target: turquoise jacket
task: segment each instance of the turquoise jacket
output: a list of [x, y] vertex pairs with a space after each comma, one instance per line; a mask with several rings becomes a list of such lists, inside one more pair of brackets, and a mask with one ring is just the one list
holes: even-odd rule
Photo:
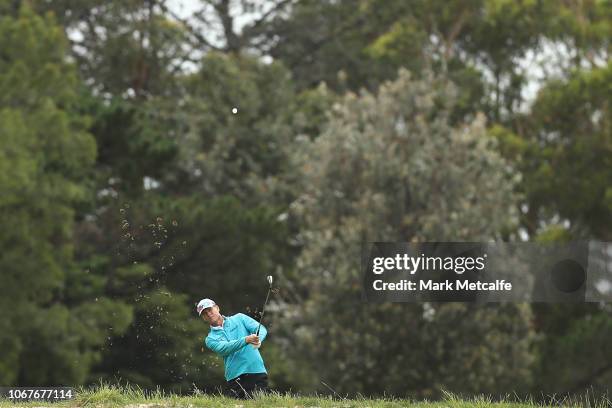
[[[228, 381], [246, 373], [267, 373], [263, 360], [258, 350], [251, 345], [246, 343], [245, 337], [251, 334], [255, 334], [259, 323], [254, 319], [241, 313], [228, 317], [223, 316], [224, 320], [222, 327], [212, 327], [204, 341], [207, 347], [224, 358], [225, 378]], [[267, 335], [267, 331], [263, 324], [260, 329], [259, 337], [262, 344]]]

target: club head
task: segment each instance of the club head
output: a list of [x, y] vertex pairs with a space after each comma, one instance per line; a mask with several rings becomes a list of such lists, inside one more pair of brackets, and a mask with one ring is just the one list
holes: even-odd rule
[[270, 275], [268, 275], [267, 278], [267, 280], [270, 286], [272, 285], [273, 281], [273, 277]]

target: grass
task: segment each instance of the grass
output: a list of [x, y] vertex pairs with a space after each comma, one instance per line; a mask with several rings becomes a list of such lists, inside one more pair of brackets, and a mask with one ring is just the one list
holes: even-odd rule
[[508, 408], [531, 407], [571, 407], [602, 408], [612, 406], [612, 402], [605, 398], [592, 402], [588, 394], [584, 398], [572, 399], [556, 399], [552, 397], [549, 405], [540, 405], [528, 400], [522, 401], [508, 399], [494, 402], [490, 397], [482, 396], [470, 399], [462, 399], [450, 393], [445, 392], [445, 397], [439, 401], [416, 401], [390, 398], [378, 399], [361, 398], [351, 399], [333, 398], [326, 396], [304, 396], [274, 393], [258, 397], [252, 400], [237, 400], [218, 395], [204, 394], [196, 390], [193, 396], [183, 396], [165, 393], [160, 390], [153, 392], [145, 392], [137, 387], [100, 384], [100, 386], [88, 389], [77, 389], [77, 397], [69, 401], [53, 402], [35, 401], [16, 403], [0, 398], [0, 408], [9, 407], [52, 407], [56, 408], [73, 407], [118, 407], [141, 408], [174, 407], [228, 407], [235, 408], [280, 407], [302, 408], [313, 407], [363, 408], [367, 407], [374, 408], [416, 407], [431, 408], [480, 408], [491, 407]]

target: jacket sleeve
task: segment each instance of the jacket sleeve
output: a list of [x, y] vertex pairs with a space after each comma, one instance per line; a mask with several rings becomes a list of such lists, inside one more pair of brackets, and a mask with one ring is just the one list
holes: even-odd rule
[[[240, 313], [241, 320], [249, 333], [255, 334], [259, 325], [259, 322], [247, 315]], [[262, 324], [260, 328], [260, 332], [259, 337], [261, 342], [263, 342], [267, 335], [267, 330], [263, 324]]]
[[243, 347], [247, 344], [245, 338], [238, 339], [229, 341], [216, 339], [206, 336], [205, 343], [208, 348], [224, 357], [225, 357], [232, 353], [237, 351]]

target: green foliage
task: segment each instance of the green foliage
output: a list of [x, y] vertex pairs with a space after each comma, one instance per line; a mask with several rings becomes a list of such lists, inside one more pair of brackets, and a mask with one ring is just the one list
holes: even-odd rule
[[452, 127], [448, 120], [455, 100], [455, 88], [445, 80], [429, 76], [422, 80], [413, 80], [406, 71], [400, 71], [398, 80], [382, 86], [377, 96], [363, 91], [360, 95], [349, 94], [337, 105], [327, 127], [315, 141], [304, 140], [293, 156], [302, 182], [294, 187], [300, 192], [293, 206], [302, 226], [298, 238], [302, 245], [295, 276], [304, 299], [297, 304], [289, 304], [279, 323], [292, 341], [285, 351], [292, 357], [310, 363], [321, 380], [333, 381], [339, 393], [352, 393], [434, 396], [443, 388], [476, 392], [499, 392], [519, 389], [529, 383], [530, 308], [521, 304], [487, 308], [452, 304], [365, 304], [358, 301], [361, 285], [358, 263], [361, 242], [386, 241], [455, 241], [488, 240], [516, 220], [514, 188], [516, 181], [508, 165], [495, 150], [495, 140], [487, 136], [482, 117], [459, 127]]
[[[397, 67], [389, 64], [387, 60], [377, 59], [381, 55], [368, 47], [378, 37], [384, 35], [388, 28], [396, 29], [399, 25], [392, 25], [399, 16], [403, 16], [415, 5], [400, 1], [366, 0], [364, 1], [337, 1], [297, 2], [291, 9], [290, 15], [285, 19], [277, 18], [259, 28], [270, 48], [269, 54], [277, 60], [283, 62], [291, 71], [299, 89], [313, 88], [323, 81], [332, 89], [342, 91], [347, 88], [355, 90], [362, 86], [374, 88], [384, 79], [394, 75]], [[416, 58], [423, 35], [419, 33], [405, 42], [410, 44], [404, 60], [421, 67], [421, 62]], [[398, 47], [403, 54], [408, 49]], [[284, 41], [276, 41], [277, 37], [281, 37]], [[408, 25], [404, 30], [411, 31]], [[413, 64], [409, 68], [416, 68]]]
[[156, 211], [178, 221], [178, 225], [173, 228], [172, 236], [163, 245], [160, 251], [156, 252], [151, 260], [155, 264], [166, 267], [160, 277], [171, 289], [188, 295], [193, 304], [203, 297], [210, 297], [218, 301], [224, 312], [231, 314], [256, 309], [266, 293], [265, 276], [287, 262], [287, 254], [283, 252], [283, 242], [286, 236], [286, 226], [278, 220], [275, 209], [266, 206], [250, 207], [231, 197], [221, 197], [203, 202], [197, 195], [169, 201], [160, 201]]
[[306, 135], [313, 139], [317, 137], [322, 131], [328, 120], [329, 114], [333, 105], [339, 98], [336, 94], [329, 90], [324, 83], [315, 88], [305, 90], [297, 95], [290, 111], [292, 130], [294, 134], [302, 135]]
[[[537, 388], [549, 393], [568, 392], [577, 392], [588, 387], [594, 393], [605, 393], [611, 378], [610, 362], [612, 357], [606, 340], [611, 335], [612, 327], [612, 319], [609, 312], [589, 315], [585, 318], [577, 318], [571, 319], [567, 329], [550, 328], [546, 331], [551, 335], [542, 338], [536, 344], [538, 351], [538, 362], [535, 372], [537, 380]], [[568, 320], [568, 307], [558, 308], [557, 313], [562, 314], [564, 319]], [[554, 309], [549, 311], [548, 320], [552, 321]], [[548, 373], [555, 373], [554, 377]]]
[[89, 103], [82, 109], [93, 118], [91, 130], [99, 147], [96, 175], [99, 189], [108, 188], [121, 194], [127, 199], [140, 196], [144, 192], [143, 178], [147, 177], [158, 180], [164, 179], [178, 153], [176, 137], [184, 126], [180, 122], [181, 117], [177, 107], [159, 98], [151, 98], [137, 103], [117, 97], [107, 101], [89, 95], [84, 99]]
[[599, 66], [601, 61], [606, 61], [609, 57], [610, 45], [609, 40], [612, 35], [612, 27], [610, 23], [612, 16], [612, 6], [608, 0], [589, 0], [588, 1], [552, 2], [555, 11], [548, 23], [547, 36], [568, 46], [572, 51], [572, 63], [568, 65], [571, 69], [582, 68], [585, 64], [591, 67]]
[[105, 344], [108, 327], [120, 332], [125, 331], [132, 317], [130, 308], [111, 299], [99, 298], [89, 303], [84, 303], [70, 309], [59, 304], [43, 310], [23, 309], [29, 315], [21, 315], [21, 319], [28, 319], [29, 323], [21, 332], [24, 350], [20, 363], [22, 371], [19, 378], [22, 383], [44, 385], [51, 384], [59, 386], [67, 384], [82, 383], [89, 373], [90, 368], [101, 359], [101, 347]]
[[[542, 243], [584, 239], [610, 240], [612, 193], [610, 186], [610, 1], [460, 0], [227, 1], [229, 8], [205, 6], [183, 21], [167, 1], [104, 0], [0, 1], [0, 385], [77, 384], [124, 380], [152, 389], [159, 386], [183, 393], [195, 384], [210, 391], [223, 382], [221, 360], [199, 347], [208, 328], [193, 314], [193, 303], [205, 295], [220, 301], [224, 313], [255, 312], [265, 294], [264, 276], [274, 272], [282, 283], [277, 315], [264, 353], [273, 385], [279, 389], [330, 391], [321, 381], [340, 391], [432, 396], [444, 389], [463, 392], [517, 390], [533, 380], [532, 393], [578, 391], [590, 385], [603, 392], [610, 381], [607, 348], [610, 310], [604, 305], [535, 305], [533, 316], [526, 306], [474, 307], [467, 305], [363, 305], [356, 301], [361, 282], [356, 278], [358, 251], [351, 243], [377, 239], [410, 241], [516, 239], [524, 234]], [[118, 390], [108, 389], [88, 395], [89, 401], [126, 401]], [[274, 404], [333, 405], [333, 401], [270, 398]], [[264, 14], [238, 31], [237, 11]], [[216, 33], [220, 39], [212, 45], [199, 30]], [[542, 86], [534, 101], [528, 99], [535, 86]], [[464, 403], [450, 396], [445, 405]], [[204, 399], [210, 406], [225, 400]]]
[[139, 385], [147, 389], [154, 389], [158, 386], [177, 392], [189, 389], [193, 381], [201, 381], [202, 375], [206, 374], [211, 377], [219, 372], [209, 373], [210, 368], [199, 363], [200, 345], [197, 339], [201, 329], [200, 322], [193, 318], [193, 311], [186, 295], [173, 293], [163, 286], [159, 286], [145, 294], [141, 294], [133, 301], [134, 317], [128, 330], [117, 336], [111, 336], [102, 351], [104, 358], [89, 376], [91, 384], [104, 378], [109, 381], [120, 380]]
[[253, 58], [212, 53], [206, 56], [199, 72], [189, 78], [186, 83], [189, 95], [186, 109], [189, 113], [190, 130], [182, 144], [182, 160], [187, 172], [208, 196], [229, 194], [253, 202], [270, 192], [274, 185], [274, 176], [286, 168], [286, 145], [290, 143], [287, 110], [293, 102], [293, 92], [288, 72], [278, 63], [266, 65]]
[[[141, 196], [107, 212], [102, 220], [83, 221], [80, 226], [79, 256], [91, 272], [80, 277], [92, 285], [102, 283], [105, 296], [127, 303], [134, 311], [127, 330], [109, 325], [112, 329], [102, 351], [102, 359], [93, 368], [86, 382], [93, 383], [100, 377], [111, 381], [120, 379], [150, 389], [160, 386], [177, 392], [189, 389], [192, 383], [201, 384], [211, 391], [223, 381], [222, 363], [207, 350], [201, 354], [202, 340], [209, 328], [194, 314], [194, 304], [203, 297], [211, 297], [219, 303], [226, 314], [241, 312], [255, 314], [266, 291], [264, 277], [278, 266], [288, 263], [288, 256], [282, 249], [286, 234], [284, 224], [277, 220], [278, 211], [264, 206], [250, 208], [231, 196], [202, 201], [199, 195], [166, 198], [153, 191], [148, 191]], [[109, 248], [107, 257], [95, 256], [99, 247]], [[82, 290], [75, 293], [85, 295], [89, 293]]]
[[44, 13], [49, 12], [55, 15], [68, 32], [78, 30], [79, 35], [72, 38], [74, 42], [73, 56], [77, 61], [82, 76], [89, 81], [93, 89], [104, 95], [143, 98], [163, 93], [167, 95], [169, 90], [175, 91], [176, 78], [175, 74], [181, 70], [177, 61], [187, 56], [183, 45], [187, 39], [185, 30], [182, 26], [168, 19], [154, 3], [134, 0], [115, 0], [109, 1], [91, 0], [75, 2], [63, 0], [50, 2], [36, 0], [32, 2], [37, 11]]
[[592, 236], [608, 242], [612, 236], [612, 209], [609, 205], [610, 179], [612, 172], [612, 145], [611, 116], [609, 102], [612, 98], [612, 64], [602, 68], [576, 72], [566, 81], [552, 81], [540, 91], [529, 116], [528, 148], [523, 165], [526, 174], [525, 187], [529, 205], [543, 212], [541, 218], [550, 217], [556, 214], [572, 221], [574, 234], [580, 236]]
[[[352, 91], [364, 87], [373, 90], [384, 80], [393, 79], [401, 66], [417, 74], [432, 68], [437, 72], [445, 72], [462, 90], [462, 99], [455, 108], [455, 115], [459, 120], [466, 115], [482, 110], [489, 119], [509, 124], [525, 105], [525, 90], [533, 86], [531, 72], [537, 68], [546, 73], [585, 66], [596, 67], [609, 58], [610, 18], [611, 8], [609, 2], [596, 0], [560, 2], [554, 0], [534, 1], [488, 0], [466, 1], [422, 0], [407, 2], [400, 0], [362, 0], [329, 2], [299, 2], [286, 19], [276, 19], [261, 30], [270, 45], [270, 54], [288, 66], [300, 87], [311, 87], [324, 80], [333, 90], [343, 91], [347, 85]], [[546, 59], [542, 65], [532, 58], [542, 53], [554, 53], [560, 59], [555, 66]], [[286, 40], [278, 42], [277, 36]]]
[[111, 321], [110, 313], [117, 313], [117, 331], [126, 328], [130, 311], [123, 304], [102, 301], [94, 306], [63, 304], [66, 283], [75, 269], [73, 237], [74, 205], [87, 196], [82, 183], [83, 175], [93, 163], [96, 152], [95, 140], [84, 130], [87, 120], [75, 112], [78, 86], [74, 68], [65, 61], [66, 41], [61, 30], [50, 17], [37, 17], [28, 7], [22, 7], [17, 18], [4, 16], [0, 20], [0, 129], [1, 146], [0, 153], [0, 211], [2, 222], [0, 244], [4, 249], [0, 264], [2, 282], [0, 299], [4, 329], [0, 335], [3, 348], [0, 376], [5, 384], [24, 383], [35, 385], [82, 383], [91, 365], [99, 355], [98, 349], [103, 340], [104, 327]]

